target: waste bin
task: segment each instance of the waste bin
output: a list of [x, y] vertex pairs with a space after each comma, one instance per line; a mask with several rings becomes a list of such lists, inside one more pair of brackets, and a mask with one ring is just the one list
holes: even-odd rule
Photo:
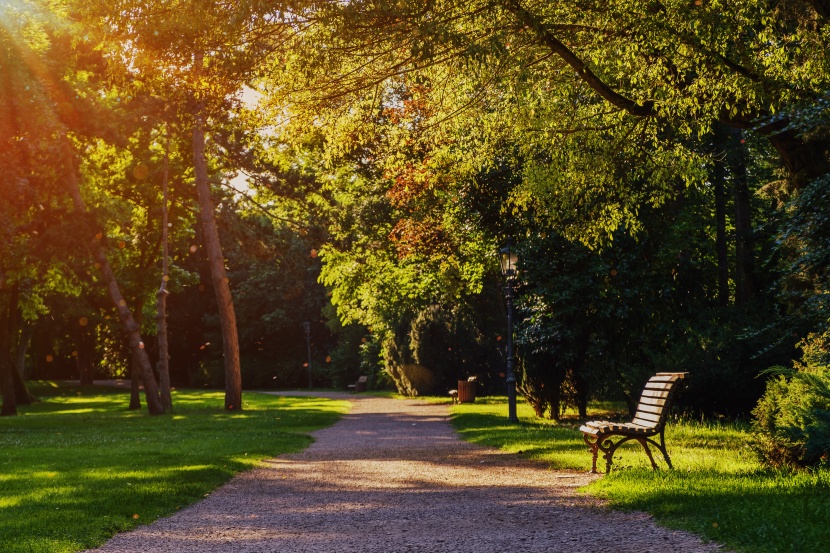
[[458, 381], [458, 403], [471, 403], [475, 401], [476, 394], [475, 381]]

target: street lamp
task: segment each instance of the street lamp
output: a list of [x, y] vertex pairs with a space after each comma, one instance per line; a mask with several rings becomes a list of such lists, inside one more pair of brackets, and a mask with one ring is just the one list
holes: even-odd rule
[[514, 313], [515, 283], [518, 272], [518, 257], [510, 241], [499, 250], [502, 274], [505, 278], [505, 285], [504, 289], [507, 307], [507, 365], [506, 378], [508, 401], [508, 422], [518, 422], [516, 407], [516, 378], [514, 368], [515, 361], [513, 353], [513, 323]]
[[307, 367], [308, 365], [308, 388], [311, 389], [312, 387], [312, 374], [311, 351], [310, 341], [311, 335], [311, 324], [308, 320], [303, 323], [307, 345], [308, 359]]

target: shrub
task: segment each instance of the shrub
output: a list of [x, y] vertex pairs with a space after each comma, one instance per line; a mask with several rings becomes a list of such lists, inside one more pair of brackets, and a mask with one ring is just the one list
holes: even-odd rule
[[829, 464], [830, 450], [830, 353], [827, 348], [830, 341], [830, 330], [821, 335], [811, 334], [801, 345], [804, 352], [802, 363], [795, 363], [795, 370], [776, 369], [777, 376], [769, 381], [765, 393], [753, 411], [753, 448], [765, 464], [775, 467], [803, 467]]

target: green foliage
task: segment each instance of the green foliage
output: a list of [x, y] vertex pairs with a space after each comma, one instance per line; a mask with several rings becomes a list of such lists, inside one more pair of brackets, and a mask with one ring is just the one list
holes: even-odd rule
[[828, 334], [811, 335], [801, 343], [803, 354], [802, 362], [796, 363], [795, 370], [778, 369], [779, 377], [768, 380], [766, 392], [753, 411], [754, 447], [762, 462], [773, 467], [784, 468], [830, 465], [830, 355], [827, 350]]
[[202, 498], [237, 473], [255, 467], [265, 459], [284, 453], [300, 451], [312, 442], [307, 433], [335, 422], [347, 409], [346, 402], [246, 394], [244, 415], [223, 412], [222, 393], [177, 391], [174, 395], [175, 413], [152, 418], [125, 409], [129, 399], [126, 391], [103, 388], [80, 388], [41, 382], [33, 390], [43, 401], [22, 410], [22, 417], [0, 420], [0, 511], [0, 549], [9, 553], [69, 553], [97, 546], [113, 535], [172, 513]]

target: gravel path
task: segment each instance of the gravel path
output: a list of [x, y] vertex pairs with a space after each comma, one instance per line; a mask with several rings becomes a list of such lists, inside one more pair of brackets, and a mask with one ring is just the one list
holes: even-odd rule
[[518, 550], [525, 552], [648, 552], [681, 551], [685, 553], [721, 551], [689, 534], [658, 528], [646, 514], [615, 512], [602, 507], [599, 501], [574, 492], [593, 478], [585, 473], [553, 471], [520, 458], [460, 441], [448, 423], [448, 407], [414, 401], [334, 394], [354, 400], [351, 412], [335, 425], [315, 433], [316, 442], [304, 452], [272, 459], [259, 468], [240, 475], [199, 503], [166, 518], [117, 536], [95, 552], [105, 553], [289, 553], [300, 552], [431, 553], [454, 552], [491, 553]]

